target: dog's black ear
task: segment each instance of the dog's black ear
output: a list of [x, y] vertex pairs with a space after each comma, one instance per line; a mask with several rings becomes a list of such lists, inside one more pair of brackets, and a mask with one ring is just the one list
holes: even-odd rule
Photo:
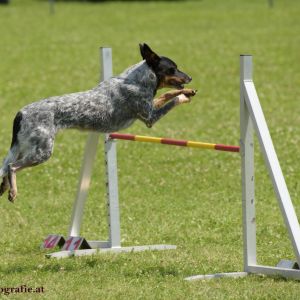
[[143, 43], [144, 44], [139, 44], [140, 48], [141, 55], [144, 60], [146, 60], [147, 64], [151, 67], [155, 67], [159, 62], [160, 61], [160, 57], [154, 52], [151, 49], [147, 44]]

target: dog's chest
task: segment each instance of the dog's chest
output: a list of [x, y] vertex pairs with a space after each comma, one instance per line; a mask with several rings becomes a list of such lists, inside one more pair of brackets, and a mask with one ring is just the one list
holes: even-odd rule
[[124, 120], [120, 122], [119, 123], [116, 127], [117, 128], [112, 128], [114, 129], [110, 131], [116, 131], [128, 128], [130, 126], [134, 123], [136, 119], [126, 119], [128, 120]]

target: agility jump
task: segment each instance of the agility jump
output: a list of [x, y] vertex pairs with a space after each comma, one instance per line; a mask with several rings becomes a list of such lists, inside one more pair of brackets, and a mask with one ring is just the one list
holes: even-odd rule
[[108, 135], [112, 139], [126, 140], [133, 141], [142, 142], [155, 143], [159, 143], [167, 145], [172, 145], [176, 146], [196, 148], [214, 150], [229, 152], [239, 152], [241, 147], [237, 146], [233, 146], [221, 144], [217, 144], [207, 143], [196, 141], [181, 140], [168, 138], [163, 138], [147, 136], [134, 135], [130, 134], [113, 133]]
[[[67, 241], [62, 241], [63, 237], [58, 235], [49, 236], [48, 242], [52, 245], [64, 244], [64, 250], [47, 255], [50, 257], [62, 258], [63, 257], [87, 255], [111, 251], [116, 252], [130, 252], [135, 251], [177, 249], [175, 245], [156, 245], [125, 247], [121, 247], [117, 173], [116, 140], [120, 139], [133, 141], [157, 143], [180, 146], [219, 150], [224, 151], [239, 152], [241, 160], [241, 167], [243, 226], [243, 242], [244, 268], [243, 272], [223, 273], [204, 275], [197, 275], [184, 278], [188, 280], [194, 280], [227, 277], [242, 277], [253, 274], [277, 275], [300, 280], [300, 226], [281, 169], [252, 78], [252, 55], [241, 55], [240, 63], [240, 147], [189, 141], [115, 133], [105, 135], [105, 152], [107, 197], [109, 237], [108, 241], [88, 241], [80, 237], [80, 229], [83, 213], [83, 209], [89, 187], [92, 168], [95, 158], [99, 137], [98, 133], [91, 133], [87, 141], [76, 198], [74, 205]], [[261, 150], [271, 179], [281, 213], [284, 220], [295, 256], [296, 261], [282, 260], [275, 266], [266, 266], [257, 264], [256, 237], [256, 229], [254, 163], [254, 151], [253, 136], [255, 130]], [[111, 49], [102, 47], [102, 80], [108, 79], [112, 74]], [[89, 247], [93, 249], [80, 249]]]

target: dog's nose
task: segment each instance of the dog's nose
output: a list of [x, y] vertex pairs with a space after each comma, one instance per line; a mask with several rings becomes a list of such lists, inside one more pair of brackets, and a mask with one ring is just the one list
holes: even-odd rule
[[188, 76], [188, 82], [191, 82], [192, 81], [192, 77]]

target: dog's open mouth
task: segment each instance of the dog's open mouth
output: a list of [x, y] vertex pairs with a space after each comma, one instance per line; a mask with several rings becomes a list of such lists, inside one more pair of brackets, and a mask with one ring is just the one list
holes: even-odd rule
[[184, 89], [184, 83], [176, 82], [174, 81], [172, 84], [174, 87], [175, 88], [179, 90], [182, 89]]
[[185, 87], [184, 85], [189, 83], [189, 82], [181, 80], [180, 81], [178, 80], [175, 81], [175, 79], [172, 83], [172, 86], [177, 89], [180, 90], [185, 88]]
[[185, 84], [187, 84], [191, 81], [190, 80], [186, 80], [179, 78], [173, 78], [170, 80], [165, 82], [165, 86], [168, 86], [174, 88], [178, 90], [181, 90], [185, 88]]

